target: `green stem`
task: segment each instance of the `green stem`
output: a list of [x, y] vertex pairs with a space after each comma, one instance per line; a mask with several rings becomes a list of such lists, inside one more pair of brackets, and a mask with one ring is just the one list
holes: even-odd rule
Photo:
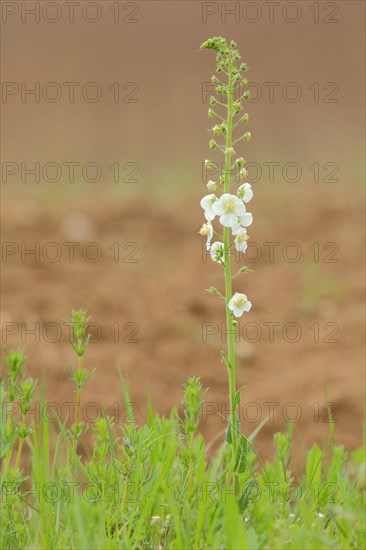
[[[79, 387], [77, 390], [77, 400], [75, 418], [74, 425], [77, 425], [79, 422], [80, 409], [81, 399], [81, 390]], [[82, 356], [78, 356], [78, 370], [81, 371], [82, 367]], [[73, 448], [76, 453], [78, 441], [74, 440]]]
[[23, 438], [21, 438], [19, 442], [18, 450], [16, 459], [15, 468], [17, 468], [19, 467], [22, 450], [23, 444]]
[[[232, 297], [232, 283], [230, 253], [230, 228], [224, 227], [224, 234], [225, 256], [225, 283], [226, 305], [227, 336], [228, 340], [228, 354], [229, 364], [228, 369], [229, 383], [230, 417], [232, 448], [233, 468], [237, 454], [237, 435], [236, 406], [235, 402], [236, 388], [235, 355], [235, 329], [232, 312], [229, 310], [228, 305]], [[229, 58], [228, 100], [227, 107], [227, 120], [226, 149], [232, 148], [233, 119], [233, 95], [234, 97], [232, 70], [232, 58], [230, 53]], [[230, 193], [230, 175], [231, 155], [225, 152], [225, 172], [224, 193]], [[233, 488], [237, 496], [238, 493], [238, 477], [234, 471], [233, 478]]]
[[[23, 442], [24, 442], [23, 438], [20, 438], [19, 442], [17, 455], [16, 457], [15, 468], [18, 468], [20, 464], [21, 454], [22, 454]], [[22, 413], [21, 417], [21, 421], [23, 425], [25, 422], [25, 418]]]
[[[77, 402], [75, 420], [76, 425], [79, 421], [80, 406], [81, 394], [81, 390], [79, 387], [77, 390]], [[81, 371], [82, 369], [82, 356], [79, 356], [78, 359], [78, 370]]]

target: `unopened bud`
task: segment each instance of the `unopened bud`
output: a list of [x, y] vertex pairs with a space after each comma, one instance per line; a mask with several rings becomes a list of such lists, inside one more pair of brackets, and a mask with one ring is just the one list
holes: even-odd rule
[[249, 100], [251, 96], [250, 92], [248, 89], [243, 95], [244, 100]]
[[246, 132], [243, 137], [244, 141], [250, 141], [251, 137], [251, 133], [250, 132]]
[[226, 154], [231, 157], [235, 155], [235, 151], [233, 147], [228, 147], [230, 148], [226, 148], [225, 153]]
[[211, 96], [210, 99], [210, 103], [212, 106], [216, 105], [217, 101], [214, 96]]
[[208, 112], [208, 118], [213, 118], [215, 115], [214, 111], [211, 109], [209, 109]]
[[240, 102], [235, 102], [233, 105], [233, 107], [236, 113], [238, 113], [242, 110], [242, 106]]
[[249, 117], [248, 113], [245, 113], [241, 119], [241, 120], [243, 123], [247, 123], [249, 119]]
[[244, 79], [241, 81], [241, 85], [243, 88], [247, 87], [249, 82], [248, 79]]
[[205, 290], [207, 291], [207, 292], [213, 295], [217, 295], [219, 294], [216, 288], [212, 287], [209, 288]]
[[207, 188], [210, 193], [212, 193], [216, 191], [217, 189], [216, 183], [214, 181], [210, 180], [209, 180], [207, 184]]
[[246, 168], [242, 168], [240, 171], [240, 177], [243, 179], [247, 179], [248, 174], [248, 170], [247, 172]]
[[241, 158], [237, 158], [236, 162], [236, 166], [239, 168], [245, 167], [244, 166], [246, 161], [245, 160], [243, 157], [239, 157]]
[[246, 63], [242, 63], [240, 66], [240, 71], [245, 72], [247, 71], [249, 67], [248, 66]]
[[214, 150], [215, 148], [216, 150], [217, 144], [215, 141], [216, 140], [211, 140], [210, 139], [209, 144], [210, 149]]

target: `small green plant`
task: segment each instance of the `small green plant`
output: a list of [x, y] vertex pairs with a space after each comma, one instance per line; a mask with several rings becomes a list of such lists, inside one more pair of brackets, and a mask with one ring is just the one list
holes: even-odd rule
[[82, 309], [71, 312], [71, 326], [74, 338], [69, 341], [78, 359], [78, 367], [74, 371], [70, 365], [67, 370], [70, 380], [74, 383], [77, 399], [75, 415], [75, 419], [70, 429], [71, 434], [74, 441], [74, 446], [76, 450], [78, 440], [79, 440], [84, 426], [84, 422], [80, 422], [79, 418], [80, 414], [81, 396], [81, 391], [87, 382], [94, 373], [95, 369], [89, 373], [86, 368], [83, 367], [83, 357], [90, 339], [90, 335], [87, 332], [91, 317], [87, 315], [87, 311]]
[[[246, 228], [252, 223], [253, 217], [246, 209], [246, 205], [253, 197], [251, 185], [246, 182], [240, 185], [236, 194], [231, 194], [231, 187], [238, 177], [243, 180], [247, 179], [246, 160], [237, 154], [236, 149], [241, 143], [249, 141], [251, 137], [250, 131], [241, 132], [242, 125], [248, 123], [248, 114], [243, 111], [243, 102], [249, 99], [248, 82], [244, 75], [248, 69], [247, 63], [240, 63], [240, 55], [233, 40], [229, 46], [223, 37], [214, 37], [201, 44], [201, 49], [215, 50], [216, 54], [216, 73], [212, 77], [212, 81], [215, 86], [215, 94], [211, 96], [208, 117], [218, 121], [211, 130], [216, 139], [211, 139], [209, 143], [210, 149], [219, 151], [224, 157], [224, 163], [221, 169], [218, 182], [208, 181], [207, 188], [210, 193], [201, 200], [201, 205], [204, 211], [206, 221], [201, 228], [200, 234], [207, 236], [206, 247], [213, 261], [222, 265], [224, 269], [225, 289], [223, 293], [212, 287], [207, 291], [223, 300], [226, 308], [227, 353], [221, 352], [228, 371], [230, 411], [230, 417], [228, 421], [227, 440], [232, 449], [232, 462], [233, 484], [236, 496], [239, 497], [239, 475], [245, 471], [248, 442], [241, 432], [236, 408], [240, 405], [240, 395], [242, 390], [237, 391], [236, 380], [235, 337], [237, 323], [235, 319], [249, 311], [252, 305], [245, 294], [238, 292], [233, 293], [232, 287], [233, 281], [238, 275], [249, 271], [246, 266], [241, 267], [236, 273], [232, 274], [231, 260], [232, 252], [242, 253], [246, 252], [248, 236]], [[205, 164], [208, 170], [214, 166], [212, 160], [206, 160]], [[214, 229], [213, 222], [217, 217], [219, 222], [218, 232]], [[214, 233], [220, 240], [211, 244]], [[234, 131], [239, 131], [238, 137], [234, 138]]]
[[[7, 398], [6, 419], [2, 410], [1, 419], [2, 419], [1, 434], [3, 445], [0, 454], [1, 457], [6, 456], [5, 463], [9, 465], [15, 443], [18, 441], [18, 447], [15, 467], [18, 468], [20, 463], [24, 441], [32, 432], [32, 428], [31, 424], [27, 424], [27, 415], [31, 407], [32, 399], [37, 387], [37, 381], [31, 377], [25, 378], [22, 370], [27, 357], [23, 348], [19, 348], [16, 350], [8, 350], [5, 355], [4, 365], [7, 371], [7, 390], [2, 386], [2, 399]], [[20, 411], [20, 420], [11, 414], [13, 410]]]

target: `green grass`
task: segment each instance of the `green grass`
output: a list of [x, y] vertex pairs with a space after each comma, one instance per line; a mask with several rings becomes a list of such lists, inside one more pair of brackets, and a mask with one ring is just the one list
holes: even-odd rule
[[[239, 466], [240, 496], [237, 502], [232, 492], [231, 449], [225, 441], [214, 456], [208, 456], [204, 439], [199, 433], [200, 416], [204, 395], [198, 378], [190, 378], [183, 389], [183, 413], [179, 416], [177, 407], [166, 417], [154, 413], [149, 401], [147, 425], [137, 426], [134, 422], [116, 423], [105, 414], [89, 425], [80, 422], [79, 430], [57, 421], [49, 424], [41, 414], [40, 421], [32, 425], [27, 416], [36, 387], [23, 374], [24, 353], [19, 350], [5, 357], [6, 372], [1, 382], [1, 401], [3, 414], [9, 401], [21, 403], [24, 418], [4, 414], [1, 420], [2, 464], [1, 484], [2, 488], [1, 548], [64, 549], [127, 549], [131, 548], [212, 549], [340, 549], [365, 547], [365, 531], [363, 491], [365, 484], [365, 454], [362, 448], [350, 454], [340, 445], [331, 444], [323, 451], [315, 444], [308, 453], [303, 473], [295, 479], [291, 471], [291, 429], [274, 435], [275, 459], [264, 464], [254, 449], [254, 440], [246, 439]], [[93, 434], [86, 457], [79, 452], [87, 429]], [[121, 391], [127, 411], [131, 403], [128, 392], [121, 376]], [[19, 444], [23, 438], [24, 444], [20, 451], [27, 460], [24, 469], [20, 468]]]

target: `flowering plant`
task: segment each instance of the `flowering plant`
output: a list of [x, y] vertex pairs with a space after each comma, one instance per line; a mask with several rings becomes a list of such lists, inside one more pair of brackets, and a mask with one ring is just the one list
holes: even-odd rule
[[[240, 185], [235, 195], [231, 191], [231, 184], [238, 179], [247, 179], [246, 159], [237, 156], [235, 148], [242, 142], [250, 141], [251, 135], [249, 131], [234, 139], [234, 131], [248, 122], [248, 113], [243, 113], [242, 101], [249, 100], [248, 81], [243, 75], [248, 69], [247, 63], [240, 63], [240, 55], [233, 40], [229, 46], [223, 37], [214, 37], [201, 44], [201, 49], [208, 49], [216, 51], [216, 73], [212, 77], [212, 83], [216, 85], [214, 94], [210, 99], [210, 106], [208, 113], [209, 119], [218, 119], [218, 123], [212, 128], [213, 135], [221, 139], [221, 143], [212, 138], [209, 143], [210, 149], [217, 150], [224, 155], [224, 162], [217, 182], [210, 180], [207, 185], [209, 193], [200, 202], [206, 221], [198, 232], [207, 237], [206, 246], [213, 261], [221, 264], [224, 268], [225, 282], [225, 293], [221, 294], [218, 290], [212, 287], [208, 290], [211, 294], [218, 295], [225, 302], [228, 343], [227, 353], [221, 352], [228, 370], [229, 384], [230, 414], [226, 439], [232, 449], [233, 481], [235, 493], [239, 491], [239, 474], [246, 468], [246, 456], [249, 442], [241, 432], [236, 409], [240, 403], [240, 392], [236, 388], [235, 365], [235, 341], [236, 321], [234, 317], [238, 318], [250, 310], [252, 305], [245, 294], [232, 291], [232, 283], [238, 274], [249, 271], [247, 267], [242, 267], [236, 274], [232, 275], [231, 264], [231, 253], [234, 249], [238, 252], [246, 253], [248, 236], [246, 228], [252, 224], [253, 216], [247, 211], [246, 206], [253, 196], [251, 185], [246, 182]], [[209, 169], [215, 166], [211, 160], [205, 160], [205, 167]], [[214, 234], [220, 239], [211, 244]], [[218, 221], [218, 229], [214, 230], [214, 221]]]

